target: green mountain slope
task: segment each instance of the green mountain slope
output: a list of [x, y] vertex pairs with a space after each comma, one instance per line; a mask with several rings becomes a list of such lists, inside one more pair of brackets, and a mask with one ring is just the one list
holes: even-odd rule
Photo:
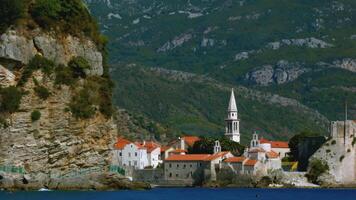
[[[141, 68], [161, 68], [187, 72], [214, 79], [220, 85], [237, 87], [243, 86], [255, 92], [262, 91], [262, 96], [269, 97], [266, 92], [294, 99], [331, 120], [343, 119], [343, 101], [348, 100], [350, 118], [356, 118], [356, 100], [355, 96], [356, 74], [356, 2], [352, 0], [243, 0], [239, 1], [223, 0], [145, 0], [126, 1], [87, 0], [88, 7], [99, 20], [102, 30], [112, 40], [109, 45], [110, 61], [113, 67], [111, 73], [117, 84], [116, 93], [116, 104], [143, 114], [165, 124], [190, 133], [221, 133], [223, 129], [223, 119], [228, 90], [218, 90], [207, 86], [203, 83], [198, 84], [181, 80], [172, 81], [160, 73], [141, 73]], [[244, 120], [243, 130], [261, 129], [276, 138], [287, 137], [304, 128], [327, 130], [327, 125], [306, 120], [305, 116], [301, 116], [299, 109], [293, 111], [285, 108], [279, 109], [253, 101], [240, 100], [241, 115], [253, 116]], [[125, 65], [137, 64], [136, 71], [127, 72]], [[151, 106], [139, 106], [138, 97], [143, 97], [143, 102]], [[124, 95], [128, 98], [118, 100], [117, 95]], [[119, 73], [128, 73], [124, 81]], [[279, 118], [270, 117], [271, 112], [276, 114]], [[203, 98], [208, 94], [209, 101]], [[152, 104], [161, 104], [160, 108]]]

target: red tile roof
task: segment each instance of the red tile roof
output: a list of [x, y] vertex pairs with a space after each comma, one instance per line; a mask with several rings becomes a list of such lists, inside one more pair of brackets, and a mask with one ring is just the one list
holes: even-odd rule
[[188, 146], [193, 146], [195, 142], [202, 140], [198, 137], [196, 136], [185, 136], [181, 138], [186, 142]]
[[166, 161], [212, 161], [216, 159], [224, 156], [230, 152], [219, 152], [221, 153], [213, 154], [214, 155], [208, 154], [188, 154], [182, 155], [174, 154], [167, 158]]
[[249, 159], [242, 165], [249, 166], [255, 166], [258, 161], [256, 160]]
[[164, 152], [170, 149], [172, 147], [168, 146], [162, 146], [161, 148], [161, 152]]
[[118, 138], [118, 139], [114, 146], [116, 150], [117, 149], [122, 150], [126, 145], [132, 143], [132, 142], [123, 138]]
[[224, 162], [233, 163], [241, 163], [245, 160], [247, 159], [244, 157], [232, 157], [230, 158], [226, 158], [228, 159], [224, 160]]
[[279, 156], [279, 154], [273, 151], [269, 151], [271, 152], [267, 152], [266, 154], [268, 158], [278, 158]]
[[217, 153], [212, 155], [205, 160], [208, 161], [212, 161], [219, 158], [224, 156], [228, 154], [230, 152], [226, 151], [222, 151], [224, 152]]
[[174, 153], [186, 153], [187, 151], [183, 149], [176, 149], [170, 152]]
[[184, 155], [172, 155], [165, 160], [167, 161], [205, 161], [209, 156], [210, 158], [210, 154], [188, 154]]
[[272, 148], [289, 148], [289, 146], [288, 142], [282, 141], [270, 141], [266, 139], [262, 138], [261, 140], [260, 138], [260, 143], [262, 144], [266, 143], [270, 143]]
[[142, 144], [141, 142], [141, 144], [142, 146], [146, 148], [148, 153], [150, 153], [159, 147], [160, 147], [160, 145], [152, 141], [147, 141]]
[[261, 152], [265, 152], [265, 150], [261, 148], [253, 148], [248, 151], [251, 153], [256, 153]]

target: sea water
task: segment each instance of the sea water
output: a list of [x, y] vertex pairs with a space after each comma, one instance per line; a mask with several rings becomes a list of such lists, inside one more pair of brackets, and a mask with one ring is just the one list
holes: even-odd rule
[[161, 188], [154, 189], [145, 191], [114, 191], [110, 192], [80, 191], [68, 191], [32, 192], [0, 192], [0, 200], [356, 200], [356, 189], [228, 189], [188, 188], [171, 188], [167, 189]]

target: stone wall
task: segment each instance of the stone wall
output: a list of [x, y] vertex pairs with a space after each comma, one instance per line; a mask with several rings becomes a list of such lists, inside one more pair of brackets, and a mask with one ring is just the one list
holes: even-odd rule
[[[332, 176], [323, 176], [327, 178], [320, 181], [332, 184], [351, 184], [356, 183], [356, 138], [356, 121], [349, 120], [345, 122], [343, 121], [332, 122], [331, 133], [331, 139], [322, 146], [310, 159], [319, 159], [324, 161], [328, 164], [329, 168], [329, 174]], [[344, 127], [344, 124], [346, 124], [346, 130]], [[345, 136], [345, 129], [347, 134]]]

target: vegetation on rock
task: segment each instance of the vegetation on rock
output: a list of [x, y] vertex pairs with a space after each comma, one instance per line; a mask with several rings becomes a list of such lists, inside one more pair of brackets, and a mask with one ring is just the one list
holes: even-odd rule
[[31, 76], [34, 71], [39, 70], [48, 75], [50, 75], [53, 71], [55, 67], [55, 65], [53, 61], [47, 59], [40, 55], [36, 55], [31, 59], [29, 63], [24, 69], [20, 80], [18, 83], [19, 86], [23, 86], [28, 80]]
[[22, 91], [19, 88], [12, 86], [5, 88], [0, 88], [0, 114], [3, 113], [12, 113], [18, 111], [21, 100], [23, 95]]
[[244, 146], [236, 142], [234, 142], [230, 140], [225, 137], [214, 138], [212, 137], [201, 137], [203, 138], [199, 141], [195, 142], [193, 146], [188, 149], [189, 153], [194, 154], [212, 154], [214, 153], [214, 149], [215, 141], [219, 141], [222, 148], [222, 151], [230, 151], [236, 156], [240, 156], [243, 152], [245, 148]]
[[75, 57], [68, 63], [68, 67], [72, 70], [72, 74], [74, 78], [86, 78], [86, 75], [85, 70], [89, 70], [91, 68], [87, 60], [86, 60], [82, 57]]
[[0, 0], [0, 20], [1, 18], [0, 25], [0, 33], [1, 33], [7, 29], [10, 25], [14, 24], [16, 20], [24, 16], [24, 8], [25, 8], [24, 4], [24, 0]]
[[306, 176], [310, 182], [317, 184], [320, 184], [318, 180], [319, 177], [323, 174], [329, 171], [329, 166], [324, 161], [316, 159], [313, 159], [309, 164], [309, 170]]
[[42, 86], [36, 86], [34, 89], [35, 93], [36, 91], [37, 96], [41, 98], [42, 100], [46, 100], [50, 95], [50, 93], [46, 87]]
[[33, 111], [31, 114], [31, 118], [32, 122], [38, 121], [41, 117], [41, 112], [37, 110]]

